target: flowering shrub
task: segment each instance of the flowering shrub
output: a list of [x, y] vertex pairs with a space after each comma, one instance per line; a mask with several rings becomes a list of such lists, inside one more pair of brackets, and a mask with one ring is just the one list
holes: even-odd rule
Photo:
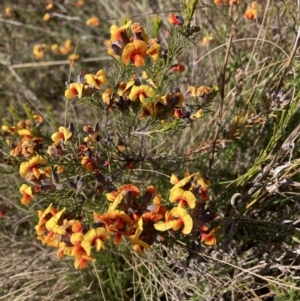
[[[112, 57], [112, 70], [107, 71], [102, 69], [95, 73], [80, 73], [75, 81], [67, 84], [65, 94], [66, 100], [79, 101], [99, 114], [102, 121], [94, 125], [84, 124], [81, 131], [75, 131], [73, 124], [62, 126], [49, 135], [44, 127], [43, 119], [26, 108], [28, 119], [19, 121], [16, 125], [8, 123], [2, 126], [7, 145], [10, 149], [11, 164], [18, 166], [20, 175], [25, 181], [20, 188], [22, 204], [26, 205], [42, 196], [48, 200], [44, 210], [38, 210], [39, 221], [35, 228], [38, 239], [44, 244], [57, 248], [58, 257], [65, 255], [75, 257], [75, 268], [83, 268], [94, 259], [92, 252], [108, 248], [108, 239], [113, 238], [114, 244], [118, 244], [125, 240], [137, 251], [143, 253], [145, 249], [151, 249], [155, 243], [168, 243], [182, 234], [210, 246], [216, 243], [215, 233], [219, 228], [212, 228], [210, 223], [217, 215], [207, 210], [210, 182], [197, 171], [191, 174], [180, 168], [182, 162], [171, 149], [169, 154], [160, 153], [160, 145], [167, 135], [174, 135], [191, 124], [196, 123], [209, 111], [208, 107], [219, 89], [215, 86], [207, 87], [194, 82], [195, 86], [187, 86], [183, 93], [176, 85], [186, 70], [185, 66], [178, 61], [180, 55], [193, 40], [199, 28], [191, 24], [197, 1], [191, 0], [183, 7], [182, 16], [170, 13], [167, 45], [160, 43], [159, 36], [162, 25], [158, 17], [154, 17], [152, 35], [139, 23], [126, 20], [120, 26], [112, 25], [110, 31], [111, 37], [108, 45], [108, 52]], [[144, 170], [161, 176], [147, 183], [137, 175]], [[64, 46], [52, 45], [51, 50], [58, 53], [68, 53], [72, 47], [69, 40]], [[36, 58], [42, 57], [47, 45], [39, 45], [34, 51]], [[158, 189], [163, 180], [163, 176], [169, 177], [172, 187]], [[181, 179], [171, 173], [174, 169], [184, 175]], [[174, 168], [168, 163], [172, 157], [174, 162], [179, 168]], [[94, 20], [89, 20], [89, 26], [97, 26]], [[167, 168], [171, 172], [167, 175], [163, 173]]]

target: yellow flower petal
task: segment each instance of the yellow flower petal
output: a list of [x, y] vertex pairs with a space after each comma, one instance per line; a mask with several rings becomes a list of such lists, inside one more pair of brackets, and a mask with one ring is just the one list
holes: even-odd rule
[[154, 224], [154, 228], [159, 231], [164, 231], [168, 230], [172, 228], [176, 222], [176, 220], [172, 220], [167, 222], [160, 221]]
[[110, 212], [116, 209], [117, 207], [122, 201], [126, 193], [126, 191], [122, 191], [115, 199], [112, 204], [110, 204], [108, 211], [109, 212]]
[[171, 210], [172, 212], [173, 217], [178, 218], [180, 218], [184, 225], [184, 227], [182, 231], [183, 234], [189, 234], [191, 231], [193, 227], [193, 222], [192, 218], [185, 209], [178, 207], [176, 207]]
[[65, 93], [65, 97], [68, 99], [70, 99], [77, 95], [79, 99], [80, 98], [82, 97], [83, 89], [83, 84], [81, 83], [71, 83], [68, 89], [66, 89]]
[[66, 234], [66, 233], [65, 229], [62, 228], [58, 225], [57, 224], [59, 221], [64, 212], [65, 212], [66, 208], [64, 208], [58, 212], [52, 217], [47, 221], [45, 225], [47, 230], [55, 232], [55, 233], [63, 235]]
[[179, 188], [174, 190], [170, 193], [169, 200], [171, 203], [178, 202], [182, 200], [183, 201], [192, 209], [195, 208], [196, 204], [196, 198], [194, 194], [190, 191], [184, 191], [183, 189]]
[[124, 47], [122, 55], [122, 60], [125, 65], [127, 65], [132, 61], [135, 65], [136, 67], [140, 67], [144, 65], [144, 59], [147, 55], [146, 53], [147, 49], [147, 45], [144, 41], [140, 40], [136, 40], [135, 42], [129, 43]]
[[192, 177], [193, 177], [199, 173], [195, 173], [191, 175], [186, 177], [181, 180], [176, 184], [173, 187], [170, 191], [171, 192], [179, 188], [184, 186], [191, 181]]

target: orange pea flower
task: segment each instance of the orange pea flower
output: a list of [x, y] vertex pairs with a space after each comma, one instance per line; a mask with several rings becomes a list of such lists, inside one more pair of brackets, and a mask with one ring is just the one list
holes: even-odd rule
[[162, 199], [161, 195], [156, 195], [153, 200], [153, 205], [151, 205], [147, 206], [147, 210], [149, 210], [149, 212], [146, 212], [142, 214], [142, 219], [145, 221], [152, 221], [156, 222], [160, 220], [161, 220], [168, 210], [167, 209], [167, 208], [161, 205]]
[[155, 118], [157, 114], [157, 112], [158, 112], [154, 102], [150, 103], [143, 103], [141, 107], [141, 110], [140, 117], [145, 117], [152, 116], [150, 117]]
[[208, 190], [210, 185], [210, 181], [209, 180], [205, 180], [199, 172], [197, 175], [197, 181], [200, 186], [201, 190], [200, 191], [200, 195], [203, 200], [208, 201], [209, 199]]
[[44, 43], [40, 44], [37, 44], [33, 46], [33, 52], [35, 59], [41, 59], [44, 55], [45, 52], [47, 48], [47, 45]]
[[93, 213], [95, 223], [103, 222], [108, 230], [115, 232], [121, 229], [123, 229], [125, 224], [132, 225], [133, 223], [129, 216], [123, 211], [116, 210], [112, 210], [112, 211], [107, 213], [101, 214], [101, 215], [96, 212]]
[[169, 71], [173, 73], [175, 72], [179, 72], [181, 73], [185, 71], [185, 67], [181, 64], [177, 63], [179, 64], [176, 64], [172, 66], [171, 65], [171, 70]]
[[53, 3], [51, 0], [45, 7], [46, 10], [51, 10], [53, 7]]
[[193, 222], [192, 218], [185, 209], [179, 207], [175, 207], [170, 211], [168, 211], [165, 215], [166, 222], [160, 221], [154, 224], [155, 229], [159, 231], [165, 231], [171, 229], [175, 231], [179, 230], [183, 225], [183, 228], [182, 233], [185, 234], [189, 234], [192, 230], [193, 226]]
[[19, 130], [18, 131], [18, 135], [23, 136], [32, 136], [31, 132], [27, 129], [21, 129]]
[[50, 219], [50, 217], [55, 215], [57, 212], [57, 210], [51, 206], [53, 205], [51, 203], [44, 211], [40, 210], [38, 211], [39, 221], [37, 225], [35, 227], [37, 235], [40, 236], [46, 231], [46, 227], [45, 226], [46, 222]]
[[78, 220], [74, 221], [74, 222], [71, 227], [73, 233], [80, 232], [82, 232], [83, 228], [84, 230], [84, 225], [79, 221]]
[[81, 165], [89, 171], [94, 171], [96, 167], [95, 166], [93, 162], [88, 156], [83, 156], [85, 157], [82, 157], [81, 161]]
[[30, 200], [33, 196], [32, 188], [29, 186], [25, 184], [22, 184], [21, 188], [20, 186], [20, 191], [23, 196], [22, 195], [21, 203], [24, 205], [28, 205], [30, 202]]
[[211, 88], [207, 86], [201, 86], [197, 88], [196, 92], [196, 96], [200, 96], [201, 97], [206, 98], [210, 96], [212, 92], [212, 88]]
[[186, 191], [181, 188], [179, 188], [174, 190], [170, 193], [169, 200], [172, 203], [178, 202], [178, 207], [184, 208], [186, 204], [188, 207], [192, 209], [195, 208], [196, 204], [196, 198], [194, 194], [190, 191]]
[[92, 257], [87, 255], [86, 252], [83, 247], [79, 244], [73, 248], [72, 254], [75, 258], [74, 266], [77, 270], [78, 268], [82, 269], [86, 267], [89, 261], [95, 261], [95, 258]]
[[146, 58], [147, 54], [147, 45], [144, 41], [140, 40], [137, 40], [127, 44], [123, 50], [122, 56], [122, 60], [125, 65], [127, 65], [131, 62], [135, 64], [136, 67], [140, 67], [144, 65], [145, 63], [144, 59]]
[[[84, 244], [81, 245], [86, 245], [90, 244], [91, 246], [95, 246], [96, 251], [98, 251], [101, 249], [106, 249], [104, 242], [109, 239], [110, 235], [109, 231], [105, 228], [103, 227], [99, 227], [97, 228], [93, 228], [88, 231], [84, 236]], [[90, 255], [90, 251], [87, 251], [87, 255], [89, 256]]]
[[132, 21], [130, 20], [124, 25], [120, 27], [116, 26], [117, 25], [112, 25], [110, 29], [111, 37], [111, 42], [118, 41], [120, 41], [126, 44], [129, 42], [129, 39], [127, 35], [126, 31], [129, 27], [131, 25]]
[[84, 5], [84, 1], [82, 0], [78, 0], [75, 5], [77, 8], [82, 8]]
[[208, 36], [203, 37], [202, 41], [202, 45], [208, 47], [210, 43], [213, 39], [213, 35], [211, 33], [207, 35]]
[[72, 53], [74, 54], [71, 54], [68, 56], [69, 64], [74, 64], [79, 60], [80, 56], [78, 54]]
[[145, 98], [152, 97], [154, 94], [154, 90], [150, 87], [146, 85], [141, 85], [137, 86], [134, 86], [132, 87], [129, 95], [129, 99], [133, 101], [137, 100], [138, 98], [142, 103], [146, 103]]
[[101, 69], [95, 75], [89, 74], [85, 74], [84, 79], [87, 84], [92, 86], [96, 88], [97, 90], [102, 85], [106, 85], [107, 83], [106, 73], [105, 71]]
[[112, 93], [113, 95], [113, 90], [111, 88], [107, 88], [109, 89], [106, 89], [102, 95], [102, 102], [107, 105], [109, 105], [111, 101]]
[[62, 223], [61, 218], [66, 209], [67, 208], [63, 208], [63, 209], [59, 211], [48, 220], [45, 225], [47, 230], [59, 234], [63, 235], [66, 234], [66, 230], [65, 227], [61, 227]]
[[133, 198], [137, 197], [140, 193], [140, 190], [134, 185], [130, 184], [127, 184], [120, 186], [118, 189], [119, 192], [121, 192], [125, 191], [127, 193], [125, 194], [130, 194], [132, 198]]
[[48, 22], [50, 20], [51, 16], [51, 14], [49, 13], [45, 13], [43, 17], [43, 21], [46, 22]]
[[6, 7], [5, 10], [5, 15], [10, 18], [14, 18], [16, 16], [16, 12], [14, 8], [10, 7]]
[[[127, 201], [132, 201], [130, 200], [136, 197], [136, 196], [140, 194], [140, 190], [135, 186], [130, 184], [126, 184], [118, 188], [118, 194], [113, 201], [113, 202], [114, 203], [110, 204], [108, 212], [110, 212], [116, 209], [121, 203], [125, 195], [127, 196]], [[112, 196], [108, 194], [107, 194], [106, 196]]]
[[40, 178], [41, 170], [37, 167], [41, 164], [45, 164], [47, 162], [45, 158], [40, 155], [37, 155], [33, 157], [27, 162], [22, 162], [20, 166], [20, 174], [21, 176], [26, 178], [33, 174], [36, 179]]
[[160, 54], [160, 50], [161, 46], [157, 43], [156, 43], [152, 45], [151, 45], [149, 49], [146, 51], [146, 55], [147, 54], [155, 61], [159, 58]]
[[111, 192], [106, 194], [106, 197], [109, 201], [114, 202], [119, 193], [117, 192], [119, 191], [113, 191]]
[[133, 35], [133, 41], [138, 40], [142, 40], [146, 42], [147, 43], [149, 39], [148, 35], [145, 32], [143, 28], [140, 24], [141, 23], [133, 23], [131, 27], [131, 31]]
[[139, 250], [142, 254], [145, 247], [146, 248], [148, 249], [152, 247], [151, 246], [139, 238], [142, 234], [143, 230], [143, 220], [141, 217], [136, 223], [136, 229], [135, 234], [130, 236], [130, 242], [133, 246], [134, 244], [134, 249]]
[[2, 124], [1, 129], [6, 132], [5, 135], [6, 133], [10, 135], [14, 135], [16, 133], [17, 129], [17, 127], [15, 126], [11, 126], [3, 125]]
[[190, 116], [191, 119], [197, 119], [202, 118], [204, 113], [203, 110], [204, 109], [199, 109], [198, 111]]
[[82, 97], [84, 85], [81, 83], [71, 83], [69, 87], [66, 89], [65, 93], [65, 97], [68, 99], [70, 99], [77, 95], [79, 99]]
[[244, 19], [251, 20], [255, 20], [257, 19], [258, 13], [256, 9], [254, 8], [248, 8], [244, 14]]
[[178, 15], [176, 15], [172, 13], [170, 13], [168, 17], [169, 23], [175, 26], [178, 25], [182, 25], [184, 21], [182, 17]]
[[92, 17], [88, 19], [87, 18], [86, 25], [91, 27], [95, 27], [99, 26], [100, 23], [99, 18], [95, 17]]
[[60, 126], [59, 129], [59, 131], [54, 133], [53, 135], [52, 133], [51, 139], [55, 142], [59, 141], [61, 140], [66, 141], [71, 138], [72, 134], [72, 132], [67, 128], [63, 126]]
[[212, 245], [216, 244], [216, 238], [214, 234], [214, 233], [220, 229], [220, 226], [217, 227], [213, 229], [209, 232], [207, 226], [203, 225], [200, 230], [201, 232], [201, 242], [203, 242], [208, 245]]
[[128, 235], [126, 232], [126, 226], [132, 227], [131, 226], [133, 225], [133, 221], [131, 219], [124, 211], [114, 210], [109, 212], [101, 215], [95, 212], [94, 213], [94, 220], [96, 224], [100, 222], [104, 223], [105, 226], [107, 230], [115, 234], [114, 243], [118, 245], [121, 241], [122, 237], [122, 235]]
[[35, 115], [37, 114], [33, 115], [33, 116], [36, 126], [39, 126], [43, 121], [43, 117], [40, 115]]
[[161, 100], [165, 106], [166, 105], [169, 109], [173, 109], [176, 107], [181, 107], [184, 101], [184, 98], [182, 93], [180, 92], [174, 92], [167, 94], [168, 95], [162, 97]]
[[60, 54], [65, 55], [67, 55], [71, 50], [72, 52], [73, 47], [72, 43], [70, 39], [66, 39], [62, 46], [60, 46], [58, 50]]
[[194, 173], [194, 174], [187, 176], [180, 180], [179, 179], [176, 175], [172, 174], [170, 181], [174, 185], [170, 191], [171, 193], [177, 189], [183, 187], [189, 183], [191, 182], [192, 178], [196, 175], [198, 175], [198, 173]]
[[60, 53], [59, 50], [58, 44], [54, 43], [56, 44], [52, 44], [50, 47], [51, 52], [56, 55], [58, 55]]
[[161, 202], [162, 204], [162, 199], [161, 194], [160, 196], [159, 194], [155, 196], [153, 200], [153, 204], [155, 208], [155, 211], [161, 214], [165, 214], [167, 212], [167, 208], [163, 206], [162, 206]]

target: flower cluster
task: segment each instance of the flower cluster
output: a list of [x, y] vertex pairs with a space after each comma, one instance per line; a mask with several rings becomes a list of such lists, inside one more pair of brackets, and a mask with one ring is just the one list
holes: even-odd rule
[[[248, 7], [243, 15], [244, 19], [249, 20], [256, 20], [258, 15], [258, 10], [259, 6], [256, 1], [253, 1]], [[217, 5], [237, 5], [241, 2], [238, 0], [214, 0], [214, 3]]]
[[206, 237], [208, 228], [205, 224], [213, 220], [217, 215], [209, 213], [205, 211], [205, 204], [209, 199], [208, 193], [209, 181], [205, 180], [199, 173], [196, 173], [179, 180], [177, 176], [172, 175], [171, 182], [174, 186], [170, 191], [169, 202], [173, 204], [178, 204], [171, 209], [172, 210], [166, 212], [165, 217], [165, 221], [160, 221], [154, 225], [155, 229], [162, 231], [171, 230], [176, 231], [182, 227], [182, 234], [190, 234], [192, 230], [194, 231], [198, 231], [198, 234], [205, 243], [210, 244], [211, 237], [215, 238], [212, 231], [210, 238]]
[[87, 266], [88, 261], [93, 261], [94, 259], [91, 255], [91, 247], [95, 247], [98, 252], [102, 248], [106, 249], [104, 243], [109, 237], [109, 233], [104, 227], [96, 227], [87, 231], [79, 219], [70, 219], [68, 215], [65, 213], [66, 207], [59, 211], [52, 207], [51, 203], [45, 211], [38, 211], [39, 221], [35, 227], [38, 238], [43, 243], [58, 249], [57, 255], [60, 259], [63, 255], [72, 256], [75, 258], [75, 268], [83, 268]]
[[[121, 56], [122, 61], [126, 66], [132, 63], [137, 67], [145, 66], [145, 59], [149, 56], [155, 61], [159, 58], [160, 52], [161, 47], [156, 38], [149, 39], [149, 38], [144, 29], [139, 23], [132, 24], [131, 20], [124, 25], [120, 27], [112, 24], [110, 31], [111, 35], [109, 48], [108, 53], [112, 55]], [[127, 33], [127, 30], [130, 26], [131, 32], [132, 37], [130, 38]]]
[[[163, 199], [154, 186], [148, 186], [142, 195], [137, 185], [125, 184], [105, 195], [110, 204], [106, 213], [93, 213], [94, 225], [90, 228], [80, 220], [72, 217], [72, 214], [67, 213], [65, 208], [59, 211], [53, 208], [52, 204], [44, 211], [39, 211], [39, 221], [35, 228], [39, 239], [45, 244], [58, 249], [57, 253], [58, 257], [65, 255], [75, 257], [75, 268], [84, 268], [88, 262], [95, 260], [91, 255], [91, 250], [99, 251], [106, 248], [105, 242], [113, 235], [115, 244], [119, 244], [124, 237], [133, 246], [134, 250], [143, 253], [145, 249], [150, 249], [155, 242], [159, 243], [163, 242], [166, 236], [174, 236], [175, 232], [182, 228], [182, 234], [187, 235], [192, 232], [198, 234], [199, 240], [209, 245], [216, 244], [216, 238], [214, 234], [218, 228], [208, 231], [208, 225], [217, 215], [205, 212], [204, 208], [205, 202], [209, 199], [208, 194], [209, 182], [203, 179], [200, 174], [196, 173], [179, 180], [177, 176], [172, 175], [171, 181], [174, 185], [170, 192], [168, 204], [163, 205]], [[164, 235], [165, 230], [169, 232]]]
[[[115, 94], [112, 88], [108, 88], [104, 90], [101, 97], [103, 106], [112, 111], [116, 109], [126, 113], [133, 104], [138, 101], [140, 108], [140, 117], [143, 118], [149, 116], [154, 119], [162, 119], [169, 115], [175, 118], [202, 118], [204, 105], [208, 105], [210, 100], [215, 96], [218, 89], [217, 87], [200, 86], [196, 91], [195, 87], [190, 86], [183, 95], [178, 88], [173, 92], [163, 95], [158, 95], [154, 85], [142, 84], [139, 78], [134, 77], [129, 81], [120, 83]], [[78, 75], [78, 82], [69, 84], [65, 92], [65, 96], [70, 99], [76, 96], [79, 98], [89, 96], [99, 91], [100, 87], [107, 84], [106, 72], [101, 69], [95, 74]], [[199, 103], [195, 106], [186, 100], [191, 97], [196, 98], [201, 98], [206, 103]], [[190, 108], [193, 108], [194, 114]]]
[[65, 91], [65, 95], [67, 99], [70, 99], [77, 95], [79, 98], [90, 95], [98, 90], [99, 90], [100, 86], [108, 84], [107, 83], [106, 73], [105, 71], [101, 69], [95, 74], [85, 74], [84, 77], [81, 73], [78, 77], [78, 82], [73, 83], [69, 84], [67, 90]]
[[61, 45], [56, 44], [58, 43], [53, 44], [50, 46], [51, 52], [55, 55], [66, 55], [70, 53], [73, 49], [73, 47], [72, 43], [70, 39], [66, 39]]
[[251, 3], [247, 9], [244, 14], [244, 18], [248, 20], [256, 20], [258, 15], [258, 6], [256, 1], [255, 1]]
[[52, 54], [56, 56], [65, 56], [69, 54], [69, 60], [71, 56], [76, 54], [70, 54], [70, 53], [73, 49], [74, 48], [72, 43], [70, 39], [66, 39], [63, 43], [59, 45], [60, 44], [55, 43], [50, 45], [50, 46], [44, 43], [35, 44], [33, 47], [33, 54], [35, 58], [35, 59], [39, 60], [40, 59], [44, 56], [48, 49], [50, 49]]
[[[108, 49], [108, 53], [116, 59], [114, 61], [117, 65], [117, 69], [121, 71], [118, 77], [119, 79], [115, 86], [109, 86], [104, 90], [100, 90], [101, 86], [105, 86], [108, 82], [106, 78], [106, 71], [102, 69], [95, 74], [86, 74], [80, 73], [77, 78], [77, 82], [69, 83], [65, 92], [65, 96], [70, 99], [76, 96], [80, 99], [100, 92], [103, 106], [103, 110], [108, 111], [118, 110], [126, 114], [131, 107], [139, 108], [141, 118], [150, 117], [154, 119], [164, 120], [169, 117], [185, 119], [185, 121], [189, 120], [191, 116], [198, 118], [202, 117], [203, 111], [203, 105], [196, 101], [191, 103], [187, 101], [188, 95], [185, 96], [178, 88], [169, 93], [162, 93], [161, 83], [166, 80], [165, 73], [171, 75], [175, 73], [181, 73], [185, 71], [185, 67], [178, 62], [174, 64], [172, 54], [177, 49], [163, 49], [159, 41], [156, 37], [150, 38], [140, 23], [127, 20], [122, 26], [112, 25], [110, 31], [111, 37], [107, 44]], [[215, 94], [216, 88], [204, 87], [208, 91], [193, 93], [193, 97], [201, 97], [205, 94], [207, 100], [212, 99]], [[185, 21], [178, 15], [170, 14], [169, 19], [170, 23], [176, 27], [182, 27]], [[189, 25], [187, 28], [187, 35], [193, 35], [189, 31], [197, 30]], [[161, 22], [159, 19], [155, 19], [158, 34]], [[142, 76], [138, 76], [140, 67], [142, 70]], [[127, 75], [130, 70], [131, 78]], [[209, 105], [208, 100], [205, 105]]]
[[31, 119], [21, 120], [17, 124], [12, 126], [8, 125], [2, 125], [2, 129], [4, 132], [6, 143], [12, 150], [10, 151], [10, 155], [16, 157], [21, 157], [28, 158], [34, 154], [40, 149], [43, 139], [40, 134], [38, 129], [43, 120], [42, 116], [38, 115], [33, 115]]

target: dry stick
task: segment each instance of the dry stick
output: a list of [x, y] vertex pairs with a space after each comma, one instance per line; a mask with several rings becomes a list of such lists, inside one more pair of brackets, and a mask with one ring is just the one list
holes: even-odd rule
[[[259, 41], [270, 44], [277, 48], [288, 57], [288, 55], [284, 49], [275, 43], [271, 41], [258, 38], [240, 38], [242, 39], [237, 39], [233, 41], [232, 42], [232, 43], [236, 43], [244, 41], [249, 41], [253, 40], [256, 41], [254, 42]], [[225, 43], [220, 45], [214, 48], [208, 52], [200, 58], [195, 62], [194, 61], [193, 65], [196, 65], [201, 61], [207, 56], [211, 53], [216, 51], [221, 48], [227, 45], [228, 42]]]
[[103, 301], [107, 301], [106, 300], [102, 287], [101, 280], [100, 280], [98, 272], [96, 266], [94, 262], [92, 262], [95, 273], [99, 286], [100, 290], [103, 300]]
[[[60, 60], [58, 61], [41, 62], [37, 62], [25, 63], [15, 64], [11, 65], [11, 68], [15, 69], [20, 68], [32, 68], [48, 66], [61, 65], [71, 64], [69, 60]], [[107, 60], [107, 56], [103, 56], [105, 57], [97, 57], [85, 58], [79, 60], [82, 62], [89, 62], [102, 61]]]

